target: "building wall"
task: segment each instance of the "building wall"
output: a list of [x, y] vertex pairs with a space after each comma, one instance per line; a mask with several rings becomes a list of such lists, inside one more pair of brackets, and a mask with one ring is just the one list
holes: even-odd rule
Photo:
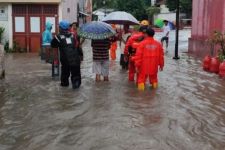
[[156, 1], [157, 0], [151, 0], [151, 5], [154, 6]]
[[[167, 21], [175, 22], [176, 20], [176, 13], [170, 12], [172, 13], [162, 13], [155, 15], [154, 16], [154, 20], [159, 18], [160, 19], [169, 20]], [[182, 13], [180, 15], [180, 19], [185, 18], [186, 15]]]
[[[2, 6], [3, 7], [6, 8], [7, 15], [6, 16], [8, 17], [1, 17], [1, 14], [0, 15], [0, 26], [3, 26], [5, 29], [4, 37], [3, 42], [9, 41], [9, 46], [12, 47], [13, 45], [13, 35], [12, 10], [12, 4], [17, 4], [17, 2], [26, 4], [29, 3], [36, 3], [43, 4], [47, 3], [51, 4], [53, 3], [57, 4], [58, 2], [59, 6], [58, 16], [59, 21], [63, 20], [63, 19], [67, 20], [71, 22], [77, 22], [77, 8], [78, 0], [4, 0], [0, 0], [0, 10]], [[83, 0], [84, 2], [85, 5], [85, 0]], [[1, 18], [2, 18], [4, 19], [1, 20]], [[9, 2], [10, 1], [10, 3], [6, 3]], [[68, 9], [69, 7], [69, 11]]]
[[[8, 16], [8, 5], [6, 4], [0, 4], [0, 27], [6, 28], [5, 29], [5, 30], [2, 41], [3, 43], [4, 44], [7, 40], [8, 42], [9, 37], [9, 33], [8, 35], [9, 31], [8, 20], [9, 19]], [[3, 12], [5, 13], [2, 13]]]
[[225, 1], [223, 0], [196, 0], [194, 1], [193, 2], [193, 9], [192, 30], [192, 34], [190, 39], [189, 40], [189, 52], [197, 56], [201, 57], [209, 53], [209, 46], [208, 46], [206, 41], [207, 39], [214, 30], [218, 30], [224, 32], [225, 32]]
[[63, 20], [67, 20], [72, 23], [73, 22], [77, 22], [77, 7], [78, 1], [76, 0], [64, 0], [66, 1], [62, 1], [62, 18]]
[[87, 16], [87, 22], [90, 22], [92, 19], [92, 0], [86, 0], [85, 9], [87, 14], [89, 14], [89, 16]]
[[7, 41], [9, 41], [9, 45], [11, 48], [13, 43], [12, 38], [12, 14], [11, 16], [12, 10], [12, 5], [10, 4], [5, 3], [3, 4], [4, 3], [0, 4], [0, 10], [2, 11], [3, 10], [6, 12], [3, 14], [1, 13], [0, 16], [0, 26], [5, 28], [4, 37], [3, 36], [3, 41], [2, 41], [4, 45]]

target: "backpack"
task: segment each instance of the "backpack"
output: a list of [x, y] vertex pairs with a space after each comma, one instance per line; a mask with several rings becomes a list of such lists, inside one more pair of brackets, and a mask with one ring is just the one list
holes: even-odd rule
[[75, 45], [75, 43], [74, 36], [71, 34], [66, 35], [60, 34], [58, 35], [57, 36], [57, 37], [60, 42], [59, 46], [60, 54], [61, 63], [63, 64], [63, 63], [67, 64], [71, 66], [75, 66], [80, 65], [80, 61], [81, 61], [80, 59], [79, 52]]

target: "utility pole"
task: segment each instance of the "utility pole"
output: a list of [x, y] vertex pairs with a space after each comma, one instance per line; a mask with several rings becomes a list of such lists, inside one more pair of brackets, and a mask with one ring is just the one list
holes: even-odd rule
[[176, 0], [176, 34], [175, 49], [175, 57], [174, 55], [173, 59], [177, 60], [181, 58], [178, 56], [178, 51], [179, 37], [179, 25], [180, 21], [179, 23], [180, 19], [179, 17], [180, 13], [180, 0]]
[[107, 1], [103, 0], [104, 10], [104, 17], [106, 17], [106, 2]]

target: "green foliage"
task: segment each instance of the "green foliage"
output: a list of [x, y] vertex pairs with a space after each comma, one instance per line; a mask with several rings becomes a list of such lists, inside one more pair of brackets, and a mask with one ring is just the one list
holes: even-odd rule
[[214, 31], [208, 40], [208, 41], [213, 48], [216, 46], [219, 46], [218, 49], [219, 47], [218, 51], [219, 49], [219, 54], [218, 56], [220, 60], [221, 61], [225, 60], [225, 33], [223, 33], [219, 31]]
[[153, 21], [153, 19], [154, 15], [160, 13], [160, 8], [155, 6], [150, 6], [152, 7], [148, 7], [146, 10], [147, 14], [148, 14], [151, 21]]
[[148, 0], [115, 0], [105, 0], [105, 5], [103, 4], [103, 0], [93, 0], [93, 6], [94, 10], [101, 8], [112, 8], [116, 10], [123, 11], [125, 11], [132, 14], [133, 15], [139, 20], [148, 19], [148, 14], [147, 16], [146, 10], [150, 5], [150, 1]]
[[10, 48], [9, 45], [9, 41], [7, 41], [4, 46], [4, 49], [6, 53], [22, 53], [27, 52], [27, 49], [25, 48], [21, 48], [17, 42], [15, 41], [13, 41], [13, 48]]
[[[181, 12], [186, 13], [188, 17], [191, 17], [192, 15], [192, 0], [180, 0], [180, 4]], [[167, 0], [166, 3], [166, 4], [170, 11], [172, 11], [176, 10], [176, 0]]]
[[103, 1], [105, 0], [103, 0], [93, 0], [93, 9], [96, 10], [100, 8], [106, 8], [104, 7], [109, 8], [116, 8], [116, 6], [117, 0], [106, 0], [105, 1], [105, 5]]
[[140, 27], [139, 25], [135, 25], [133, 28], [134, 31], [138, 31]]
[[0, 44], [2, 42], [3, 36], [5, 29], [6, 28], [0, 27]]
[[12, 53], [16, 52], [16, 50], [12, 48], [9, 48], [9, 41], [7, 41], [4, 46], [4, 49], [6, 53]]
[[138, 20], [148, 19], [147, 18], [149, 17], [146, 14], [146, 6], [143, 0], [141, 0], [137, 2], [137, 0], [118, 0], [117, 5], [117, 9], [119, 10], [128, 12], [135, 16]]
[[7, 54], [9, 51], [9, 41], [7, 41], [4, 46], [4, 49]]

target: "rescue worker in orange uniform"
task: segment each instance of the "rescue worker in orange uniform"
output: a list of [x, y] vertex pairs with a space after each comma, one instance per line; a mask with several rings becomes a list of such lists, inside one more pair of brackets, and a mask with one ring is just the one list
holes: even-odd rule
[[139, 32], [134, 32], [128, 40], [125, 46], [124, 53], [125, 62], [129, 61], [128, 69], [129, 74], [128, 79], [130, 81], [134, 81], [135, 73], [136, 73], [134, 61], [131, 60], [131, 57], [135, 55], [136, 51], [136, 48], [134, 47], [132, 47], [134, 43], [142, 41], [144, 38], [144, 33], [147, 28], [149, 24], [148, 21], [145, 20], [141, 22], [141, 25], [139, 29]]
[[154, 89], [158, 87], [158, 79], [157, 77], [158, 69], [162, 71], [164, 66], [164, 56], [163, 49], [161, 43], [155, 40], [154, 39], [153, 37], [155, 33], [153, 29], [149, 28], [147, 28], [145, 35], [145, 39], [140, 43], [137, 49], [137, 51], [134, 57], [132, 57], [132, 59], [135, 63], [136, 68], [138, 72], [138, 89], [140, 90], [144, 90], [145, 88], [145, 83], [147, 78], [149, 78], [150, 83]]
[[[117, 40], [115, 39], [111, 44], [110, 53], [111, 59], [114, 60], [116, 59], [116, 55], [117, 45]], [[115, 31], [116, 29], [116, 25], [113, 24], [112, 27]]]

